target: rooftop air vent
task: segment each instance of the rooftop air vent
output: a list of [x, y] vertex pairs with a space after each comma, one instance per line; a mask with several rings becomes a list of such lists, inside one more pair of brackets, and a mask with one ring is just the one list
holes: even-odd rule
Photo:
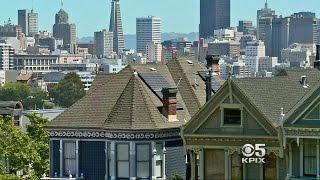
[[150, 71], [157, 71], [157, 69], [150, 67]]
[[308, 76], [305, 75], [301, 76], [301, 78], [300, 82], [304, 88], [308, 88], [309, 86], [307, 83], [307, 77]]
[[194, 63], [190, 60], [186, 60], [186, 62], [190, 65], [192, 65]]

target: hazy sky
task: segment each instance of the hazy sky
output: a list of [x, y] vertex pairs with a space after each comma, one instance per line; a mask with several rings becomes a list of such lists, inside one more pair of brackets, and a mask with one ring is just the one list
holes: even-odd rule
[[[150, 15], [159, 16], [162, 20], [162, 32], [179, 32], [183, 33], [190, 32], [197, 32], [199, 21], [199, 4], [200, 0], [120, 0], [121, 6], [123, 25], [125, 34], [135, 34], [135, 21], [136, 17], [141, 17]], [[69, 20], [77, 25], [77, 37], [89, 36], [93, 36], [93, 32], [108, 27], [110, 14], [111, 0], [64, 0], [64, 8], [69, 14]], [[276, 10], [277, 14], [289, 15], [294, 12], [305, 11], [313, 11], [320, 15], [319, 0], [269, 0], [269, 6]], [[237, 25], [238, 20], [250, 20], [255, 21], [256, 14], [256, 10], [262, 8], [265, 0], [231, 0], [231, 17], [232, 27]], [[60, 0], [33, 0], [34, 8], [39, 14], [39, 29], [52, 31], [52, 26], [54, 22], [54, 15], [60, 8]], [[32, 8], [32, 0], [1, 0], [0, 15], [0, 25], [10, 17], [13, 23], [17, 24], [17, 9]]]

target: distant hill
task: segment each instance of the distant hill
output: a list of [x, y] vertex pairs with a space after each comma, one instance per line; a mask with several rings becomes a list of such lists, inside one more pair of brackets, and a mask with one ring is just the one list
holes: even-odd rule
[[[198, 40], [198, 34], [197, 32], [185, 33], [176, 33], [172, 32], [170, 33], [163, 33], [162, 36], [162, 41], [184, 37], [188, 39], [190, 41], [194, 41]], [[135, 49], [136, 47], [136, 35], [134, 34], [127, 34], [129, 35], [125, 35], [125, 41], [127, 50], [128, 49]], [[83, 38], [78, 38], [78, 42], [82, 43], [86, 43], [93, 42], [93, 37], [81, 37]]]

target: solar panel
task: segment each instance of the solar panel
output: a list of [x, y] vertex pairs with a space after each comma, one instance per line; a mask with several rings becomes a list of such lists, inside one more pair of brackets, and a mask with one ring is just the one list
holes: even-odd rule
[[[139, 73], [139, 75], [142, 79], [147, 85], [157, 96], [162, 102], [163, 98], [163, 95], [161, 91], [162, 89], [166, 87], [170, 87], [170, 85], [167, 81], [160, 73], [156, 72], [142, 72], [144, 73]], [[183, 107], [181, 103], [177, 102], [177, 109], [183, 109]]]
[[[213, 76], [212, 75], [211, 82], [211, 86], [213, 91], [216, 92], [217, 92], [220, 87], [221, 87], [221, 84], [219, 80]], [[198, 72], [200, 77], [201, 77], [203, 81], [206, 81], [206, 77], [207, 71], [200, 71]]]

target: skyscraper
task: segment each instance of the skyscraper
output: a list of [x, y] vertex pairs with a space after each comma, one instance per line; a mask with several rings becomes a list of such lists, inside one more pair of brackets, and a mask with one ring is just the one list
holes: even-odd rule
[[22, 9], [24, 10], [18, 10], [18, 25], [22, 27], [22, 32], [27, 36], [33, 36], [38, 33], [38, 13], [34, 12], [33, 8], [31, 11], [26, 9]]
[[98, 56], [99, 57], [106, 57], [112, 54], [113, 52], [113, 33], [108, 31], [104, 29], [104, 30], [97, 32], [94, 33], [94, 55]]
[[290, 30], [289, 45], [293, 44], [294, 43], [305, 43], [309, 44], [313, 43], [317, 44], [318, 40], [318, 23], [316, 18], [312, 14], [312, 12], [309, 17], [308, 14], [304, 14], [303, 12], [299, 13], [296, 13], [291, 16], [290, 25]]
[[38, 33], [38, 13], [34, 12], [33, 8], [29, 14], [28, 12], [28, 34], [29, 36], [33, 36]]
[[71, 53], [74, 53], [75, 51], [75, 46], [77, 42], [76, 37], [76, 25], [74, 24], [70, 24], [68, 21], [68, 13], [66, 12], [62, 9], [60, 9], [60, 10], [55, 16], [55, 23], [53, 27], [53, 35], [56, 39], [57, 38], [63, 39], [63, 43], [65, 48], [68, 48]]
[[160, 43], [161, 43], [161, 19], [156, 17], [150, 16], [149, 17], [141, 18], [137, 18], [136, 21], [136, 42], [137, 52], [146, 53], [146, 48], [149, 43], [154, 42], [155, 44]]
[[253, 25], [252, 21], [245, 21], [241, 20], [241, 22], [240, 20], [237, 28], [238, 32], [243, 32], [243, 35], [250, 35], [248, 34], [254, 35], [255, 29], [253, 26]]
[[265, 41], [268, 36], [268, 35], [265, 34], [268, 32], [266, 32], [272, 23], [272, 19], [276, 17], [275, 11], [268, 7], [268, 3], [267, 0], [266, 0], [264, 8], [257, 11], [257, 39], [260, 40]]
[[290, 22], [290, 18], [288, 17], [284, 17], [286, 18], [275, 18], [272, 23], [272, 36], [271, 40], [272, 44], [271, 45], [272, 49], [272, 53], [271, 56], [274, 57], [279, 57], [277, 58], [281, 59], [281, 50], [288, 47], [289, 45], [289, 34]]
[[13, 69], [13, 62], [12, 57], [14, 53], [14, 51], [13, 47], [9, 44], [0, 43], [0, 70], [9, 70]]
[[22, 31], [27, 37], [28, 33], [28, 15], [29, 11], [25, 9], [21, 10], [18, 10], [18, 25], [22, 27]]
[[199, 32], [200, 38], [204, 38], [213, 37], [214, 33], [214, 30], [218, 29], [222, 29], [230, 27], [230, 0], [200, 0], [200, 19]]
[[117, 53], [119, 54], [120, 53], [125, 49], [125, 45], [123, 31], [122, 22], [121, 17], [120, 4], [119, 0], [112, 0], [111, 5], [111, 14], [110, 18], [109, 31], [112, 32], [113, 32], [113, 50]]

